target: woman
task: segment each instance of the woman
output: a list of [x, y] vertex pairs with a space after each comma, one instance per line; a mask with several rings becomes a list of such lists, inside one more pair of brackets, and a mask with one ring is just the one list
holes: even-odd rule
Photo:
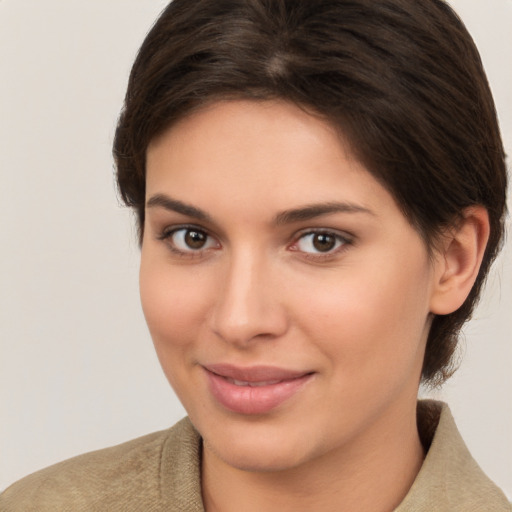
[[446, 405], [416, 401], [419, 383], [439, 384], [450, 375], [458, 330], [469, 317], [502, 238], [506, 183], [504, 156], [491, 97], [476, 49], [464, 28], [447, 5], [438, 1], [253, 1], [175, 0], [164, 12], [147, 37], [134, 64], [114, 146], [120, 195], [137, 212], [142, 253], [140, 278], [143, 309], [163, 370], [190, 416], [170, 430], [66, 462], [25, 479], [4, 493], [5, 510], [135, 510], [510, 510], [504, 495], [483, 474], [464, 447]]

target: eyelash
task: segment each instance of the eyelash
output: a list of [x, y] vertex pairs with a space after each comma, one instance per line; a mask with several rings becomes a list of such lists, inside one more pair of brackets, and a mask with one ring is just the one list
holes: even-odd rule
[[158, 240], [165, 242], [169, 249], [175, 254], [180, 257], [192, 259], [195, 258], [200, 258], [204, 256], [204, 252], [210, 248], [196, 250], [192, 249], [184, 251], [176, 247], [176, 246], [171, 239], [177, 233], [181, 231], [187, 232], [188, 231], [193, 231], [204, 234], [209, 239], [213, 238], [207, 231], [199, 227], [192, 225], [183, 225], [170, 228], [165, 228], [160, 235], [156, 236]]
[[[332, 259], [345, 250], [354, 243], [352, 235], [343, 234], [335, 230], [323, 229], [313, 229], [303, 230], [294, 237], [294, 241], [288, 245], [288, 249], [295, 252], [302, 252], [303, 258], [320, 262]], [[181, 231], [193, 231], [204, 234], [209, 239], [215, 238], [204, 229], [193, 225], [181, 225], [174, 227], [164, 229], [161, 234], [157, 236], [158, 240], [166, 242], [170, 250], [175, 254], [181, 257], [190, 259], [204, 257], [204, 252], [213, 248], [200, 249], [196, 250], [192, 249], [184, 251], [176, 247], [171, 238], [177, 233]], [[329, 250], [324, 253], [320, 252], [309, 252], [301, 251], [297, 247], [300, 241], [309, 236], [314, 236], [317, 235], [325, 235], [333, 237], [338, 245], [334, 250]]]
[[289, 250], [300, 252], [300, 249], [296, 248], [300, 241], [309, 236], [322, 235], [333, 237], [336, 244], [340, 243], [335, 249], [324, 252], [316, 252], [312, 253], [301, 251], [305, 259], [313, 260], [319, 262], [331, 260], [346, 250], [351, 245], [354, 243], [353, 237], [347, 234], [338, 232], [339, 231], [322, 228], [320, 229], [310, 229], [300, 232], [295, 238], [293, 243], [288, 246]]

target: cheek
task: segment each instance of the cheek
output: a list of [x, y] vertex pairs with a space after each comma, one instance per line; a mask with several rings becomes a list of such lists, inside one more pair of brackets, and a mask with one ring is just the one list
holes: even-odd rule
[[[187, 405], [190, 392], [190, 370], [195, 364], [194, 354], [197, 348], [197, 341], [201, 338], [200, 333], [202, 321], [206, 314], [207, 306], [206, 293], [204, 282], [194, 278], [185, 269], [173, 268], [159, 262], [154, 264], [143, 256], [141, 261], [140, 276], [140, 292], [143, 311], [161, 367], [169, 383], [183, 403]], [[201, 281], [204, 286], [198, 286]]]
[[189, 272], [176, 270], [166, 266], [153, 264], [142, 257], [140, 272], [140, 293], [143, 312], [157, 351], [168, 350], [181, 345], [186, 345], [195, 338], [195, 334], [200, 324], [200, 319], [204, 314], [207, 294], [205, 289], [204, 280], [195, 279]]
[[364, 266], [364, 272], [348, 272], [340, 279], [316, 284], [315, 293], [304, 294], [307, 299], [302, 301], [302, 324], [309, 337], [317, 340], [319, 349], [326, 354], [333, 365], [338, 364], [344, 366], [344, 371], [338, 374], [343, 378], [359, 376], [380, 379], [393, 369], [398, 372], [418, 365], [422, 357], [428, 314], [428, 282], [424, 268], [420, 266], [408, 270], [392, 265], [380, 265], [378, 271], [372, 273], [371, 268]]

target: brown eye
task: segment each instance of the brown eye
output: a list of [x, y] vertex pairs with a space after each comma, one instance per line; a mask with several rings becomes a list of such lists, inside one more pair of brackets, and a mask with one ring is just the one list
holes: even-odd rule
[[333, 232], [326, 231], [324, 232], [312, 232], [306, 233], [299, 238], [295, 245], [296, 249], [307, 254], [318, 254], [333, 253], [338, 249], [351, 242], [340, 234]]
[[312, 244], [314, 248], [320, 252], [327, 252], [333, 249], [336, 245], [336, 238], [330, 234], [319, 233], [313, 235]]
[[209, 249], [216, 248], [218, 245], [217, 241], [211, 236], [204, 231], [192, 227], [179, 228], [173, 231], [166, 237], [177, 252], [186, 253], [198, 252]]
[[199, 249], [203, 248], [207, 241], [207, 235], [203, 232], [195, 230], [187, 230], [184, 237], [184, 241], [187, 246], [192, 249]]

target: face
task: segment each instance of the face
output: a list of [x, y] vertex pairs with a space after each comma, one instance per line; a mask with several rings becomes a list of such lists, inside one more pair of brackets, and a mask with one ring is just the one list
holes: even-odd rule
[[413, 416], [428, 327], [434, 269], [421, 238], [406, 220], [388, 192], [351, 155], [342, 139], [327, 123], [285, 102], [220, 102], [180, 121], [150, 145], [147, 155], [147, 197], [140, 277], [143, 310], [164, 372], [204, 440], [206, 456], [215, 457], [234, 468], [269, 471], [296, 467], [327, 455], [346, 452], [378, 441], [405, 413]]

